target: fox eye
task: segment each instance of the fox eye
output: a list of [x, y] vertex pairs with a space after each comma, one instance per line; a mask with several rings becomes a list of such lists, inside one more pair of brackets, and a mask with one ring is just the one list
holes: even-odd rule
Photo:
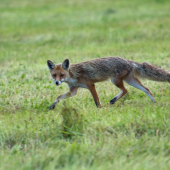
[[61, 74], [60, 77], [63, 77], [64, 75], [65, 74]]
[[56, 74], [53, 74], [53, 77], [56, 77]]

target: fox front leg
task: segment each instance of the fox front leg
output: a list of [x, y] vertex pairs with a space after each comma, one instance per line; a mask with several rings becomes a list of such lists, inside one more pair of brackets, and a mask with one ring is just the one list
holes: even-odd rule
[[98, 95], [96, 91], [95, 86], [94, 84], [89, 84], [91, 85], [87, 85], [87, 86], [93, 97], [95, 103], [97, 107], [101, 107], [101, 103], [100, 103]]
[[76, 95], [77, 93], [78, 87], [71, 87], [69, 92], [66, 93], [62, 95], [58, 96], [54, 102], [49, 108], [51, 110], [55, 108], [56, 104], [60, 102], [60, 100], [68, 98]]

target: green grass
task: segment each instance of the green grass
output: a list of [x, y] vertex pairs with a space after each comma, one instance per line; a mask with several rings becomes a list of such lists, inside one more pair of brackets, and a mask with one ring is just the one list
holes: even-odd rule
[[160, 83], [146, 80], [142, 83], [149, 88], [157, 100], [155, 105], [143, 92], [126, 85], [129, 93], [114, 105], [107, 104], [110, 100], [119, 93], [118, 89], [109, 82], [99, 83], [96, 86], [103, 107], [99, 109], [96, 108], [91, 95], [87, 90], [80, 89], [77, 96], [59, 103], [52, 112], [47, 109], [59, 94], [65, 93], [68, 89], [66, 84], [56, 87], [51, 78], [45, 61], [49, 59], [59, 64], [68, 57], [72, 63], [76, 63], [100, 57], [111, 56], [118, 56], [140, 62], [149, 62], [170, 71], [170, 0], [148, 0], [138, 1], [116, 0], [112, 1], [106, 0], [73, 0], [69, 1], [59, 0], [14, 0], [0, 1], [0, 120], [0, 169], [5, 170], [21, 169], [28, 170], [34, 169], [38, 170], [45, 169], [83, 170], [88, 169], [107, 170], [114, 169], [141, 170], [146, 169], [151, 170], [170, 169], [170, 114], [169, 110], [170, 100], [170, 85], [166, 83]]

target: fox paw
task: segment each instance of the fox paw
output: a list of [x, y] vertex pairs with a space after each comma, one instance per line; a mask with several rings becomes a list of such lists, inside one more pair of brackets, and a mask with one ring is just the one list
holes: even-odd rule
[[53, 110], [55, 107], [55, 105], [53, 103], [49, 108], [49, 110]]
[[114, 97], [111, 101], [110, 99], [110, 104], [114, 104], [116, 102], [117, 98], [116, 96], [115, 99]]

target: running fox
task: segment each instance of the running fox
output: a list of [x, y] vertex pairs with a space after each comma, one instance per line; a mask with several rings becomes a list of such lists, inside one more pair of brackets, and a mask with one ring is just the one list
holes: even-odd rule
[[95, 83], [98, 82], [104, 81], [110, 78], [112, 83], [118, 87], [122, 91], [109, 102], [113, 104], [117, 101], [123, 96], [127, 93], [127, 91], [124, 86], [123, 81], [136, 88], [141, 90], [146, 93], [153, 102], [156, 102], [152, 94], [149, 89], [142, 85], [140, 81], [135, 77], [140, 77], [145, 78], [156, 81], [169, 82], [170, 84], [170, 72], [169, 72], [145, 62], [144, 63], [140, 63], [118, 57], [107, 57], [105, 58], [100, 58], [88, 61], [75, 64], [70, 64], [69, 60], [66, 58], [62, 64], [55, 64], [51, 61], [47, 59], [47, 64], [54, 82], [58, 87], [63, 81], [67, 83], [70, 91], [66, 93], [57, 97], [53, 104], [48, 109], [54, 109], [56, 104], [61, 100], [76, 95], [79, 87], [88, 89], [91, 93], [97, 107], [101, 106], [95, 87]]

